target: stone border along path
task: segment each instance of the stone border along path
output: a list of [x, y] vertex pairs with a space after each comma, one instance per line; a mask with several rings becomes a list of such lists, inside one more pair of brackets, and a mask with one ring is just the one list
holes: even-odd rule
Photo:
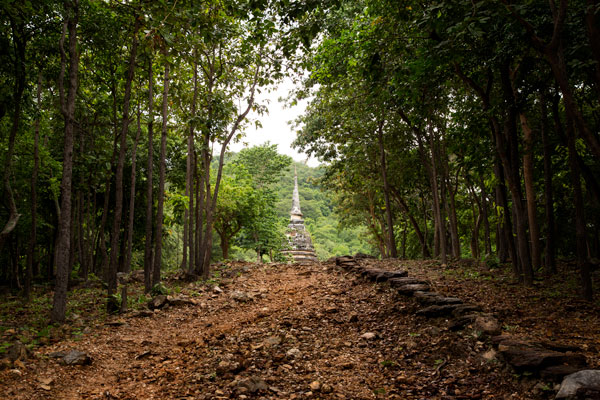
[[[502, 358], [518, 373], [528, 374], [540, 378], [544, 381], [563, 382], [555, 399], [600, 399], [600, 371], [586, 370], [587, 361], [580, 347], [546, 342], [529, 342], [501, 332], [501, 323], [492, 315], [484, 312], [479, 305], [464, 303], [460, 298], [447, 296], [431, 291], [431, 283], [408, 276], [408, 272], [401, 270], [392, 271], [362, 266], [359, 259], [349, 256], [335, 257], [335, 264], [347, 271], [355, 273], [370, 281], [380, 284], [387, 283], [401, 295], [415, 298], [423, 307], [415, 314], [428, 318], [446, 317], [450, 319], [448, 329], [455, 331], [471, 328], [482, 337], [488, 337]], [[582, 382], [581, 376], [596, 378]]]

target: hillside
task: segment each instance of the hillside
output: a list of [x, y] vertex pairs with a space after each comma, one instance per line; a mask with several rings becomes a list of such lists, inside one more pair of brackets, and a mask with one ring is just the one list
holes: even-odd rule
[[294, 180], [294, 165], [297, 169], [301, 209], [304, 215], [306, 225], [311, 235], [319, 259], [323, 260], [331, 257], [360, 252], [370, 254], [372, 250], [368, 242], [363, 239], [365, 235], [361, 227], [339, 229], [339, 218], [334, 212], [330, 194], [319, 185], [318, 180], [325, 173], [322, 167], [313, 168], [298, 162], [294, 162], [292, 167], [288, 170], [275, 187], [278, 198], [277, 209], [278, 216], [287, 221], [289, 217]]

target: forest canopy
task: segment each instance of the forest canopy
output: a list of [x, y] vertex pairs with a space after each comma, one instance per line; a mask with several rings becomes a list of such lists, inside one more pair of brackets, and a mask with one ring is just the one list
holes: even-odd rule
[[327, 0], [300, 2], [288, 0], [143, 1], [42, 0], [4, 2], [0, 11], [0, 122], [2, 177], [0, 216], [0, 282], [30, 299], [34, 282], [53, 285], [52, 321], [64, 322], [69, 285], [96, 276], [106, 284], [108, 311], [115, 311], [119, 274], [143, 268], [146, 292], [160, 283], [165, 267], [179, 268], [194, 280], [210, 277], [211, 262], [231, 255], [276, 256], [289, 217], [291, 161], [268, 144], [228, 155], [229, 144], [242, 139], [245, 128], [268, 110], [256, 100], [259, 92], [275, 87], [286, 75], [305, 76], [291, 100], [309, 99], [309, 107], [297, 122], [296, 148], [320, 158], [325, 166], [314, 170], [297, 163], [305, 220], [320, 258], [358, 251], [391, 258], [437, 257], [444, 266], [468, 256], [493, 266], [510, 264], [515, 278], [526, 285], [558, 273], [557, 259], [572, 260], [579, 273], [583, 297], [591, 299], [600, 250], [600, 2], [595, 0], [510, 2], [466, 1]]

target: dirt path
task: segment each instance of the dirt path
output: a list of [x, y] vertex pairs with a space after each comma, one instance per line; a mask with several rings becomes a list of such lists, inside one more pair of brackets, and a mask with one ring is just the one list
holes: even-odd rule
[[[262, 267], [254, 266], [222, 288], [222, 294], [212, 289], [201, 291], [197, 298], [198, 304], [166, 309], [144, 318], [124, 318], [124, 326], [98, 326], [76, 341], [72, 340], [44, 348], [36, 360], [24, 367], [22, 377], [3, 372], [0, 384], [0, 398], [33, 399], [215, 399], [241, 398], [280, 399], [368, 399], [379, 398], [402, 399], [453, 399], [457, 398], [510, 399], [542, 398], [530, 393], [526, 383], [519, 383], [499, 361], [485, 361], [481, 356], [489, 346], [464, 332], [449, 332], [444, 326], [413, 314], [417, 307], [414, 300], [399, 296], [386, 285], [374, 285], [331, 266], [316, 265], [300, 266], [273, 265]], [[88, 352], [94, 361], [88, 366], [64, 366], [45, 356], [51, 352], [75, 348]], [[234, 291], [249, 295], [253, 300], [241, 302], [232, 298]], [[373, 338], [361, 337], [368, 332], [376, 334]], [[192, 286], [189, 291], [198, 291], [200, 287]]]

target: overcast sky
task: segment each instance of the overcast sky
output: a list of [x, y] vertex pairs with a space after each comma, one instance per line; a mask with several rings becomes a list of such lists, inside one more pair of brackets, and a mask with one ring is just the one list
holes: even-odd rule
[[[229, 150], [237, 152], [246, 146], [251, 147], [255, 145], [259, 145], [269, 141], [273, 144], [277, 144], [279, 153], [285, 154], [291, 156], [295, 161], [304, 162], [307, 160], [307, 156], [292, 149], [291, 144], [294, 140], [296, 135], [293, 128], [287, 122], [293, 120], [298, 116], [302, 114], [308, 102], [304, 101], [293, 107], [286, 108], [284, 102], [279, 102], [278, 99], [287, 97], [289, 91], [294, 88], [294, 84], [291, 79], [286, 79], [278, 86], [277, 90], [267, 93], [262, 93], [258, 95], [258, 102], [265, 105], [265, 99], [270, 102], [266, 105], [269, 111], [267, 114], [258, 117], [263, 127], [256, 129], [254, 123], [246, 129], [246, 134], [240, 143], [232, 143]], [[307, 161], [309, 166], [316, 166], [320, 163], [315, 158], [311, 158]], [[258, 118], [255, 114], [250, 118]]]

